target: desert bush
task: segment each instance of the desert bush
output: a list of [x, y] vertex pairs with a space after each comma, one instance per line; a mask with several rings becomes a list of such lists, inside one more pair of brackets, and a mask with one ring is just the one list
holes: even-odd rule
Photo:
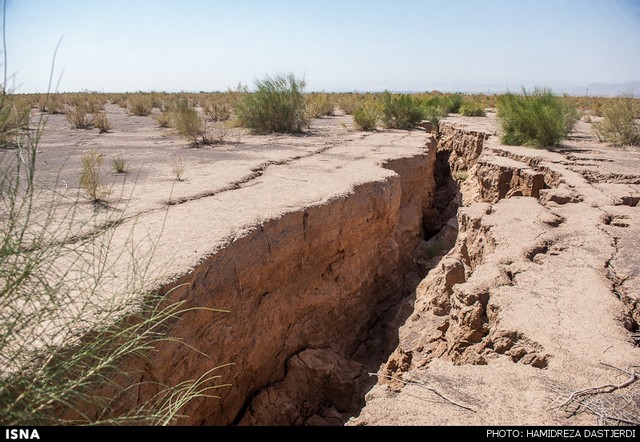
[[152, 112], [154, 102], [153, 100], [153, 96], [149, 94], [139, 93], [130, 95], [127, 99], [127, 109], [132, 115], [139, 116], [149, 116]]
[[501, 139], [503, 143], [511, 145], [522, 145], [542, 147], [554, 146], [571, 131], [577, 119], [577, 112], [574, 107], [563, 102], [548, 89], [536, 89], [530, 93], [523, 90], [523, 95], [518, 95], [510, 93], [500, 96], [497, 101], [498, 115], [503, 131]]
[[100, 112], [95, 116], [94, 121], [94, 126], [99, 129], [99, 133], [105, 133], [109, 132], [112, 128], [112, 126], [109, 121], [106, 114], [104, 112]]
[[640, 100], [635, 99], [630, 95], [624, 95], [617, 98], [616, 100], [605, 105], [603, 111], [603, 117], [602, 121], [593, 123], [593, 129], [598, 139], [616, 145], [636, 145], [640, 144], [640, 125], [636, 122], [635, 118], [640, 112]]
[[205, 125], [202, 135], [202, 144], [206, 145], [223, 144], [226, 142], [226, 137], [228, 136], [229, 130], [223, 124], [215, 125]]
[[102, 202], [109, 192], [104, 187], [101, 171], [104, 156], [99, 152], [94, 150], [85, 154], [81, 157], [82, 167], [80, 178], [80, 186], [85, 192], [85, 196], [93, 202], [96, 203]]
[[460, 109], [464, 102], [464, 97], [460, 94], [452, 94], [446, 96], [445, 99], [448, 114], [449, 113], [459, 113]]
[[307, 119], [315, 118], [319, 118], [323, 116], [333, 115], [334, 109], [334, 105], [332, 100], [329, 94], [323, 93], [314, 93], [306, 95]]
[[387, 128], [402, 129], [408, 129], [413, 127], [419, 123], [424, 117], [423, 109], [418, 100], [410, 95], [402, 94], [396, 95], [386, 92], [382, 96], [381, 102], [382, 106], [382, 120]]
[[218, 101], [214, 102], [208, 102], [203, 106], [203, 110], [206, 115], [214, 122], [225, 121], [229, 120], [232, 114], [230, 106], [226, 102], [222, 101]]
[[181, 99], [176, 102], [172, 120], [178, 133], [190, 139], [196, 147], [199, 141], [199, 138], [203, 131], [203, 123], [201, 118], [196, 109], [185, 99]]
[[14, 96], [5, 92], [0, 89], [0, 148], [9, 145], [14, 145], [19, 134], [27, 128], [29, 123], [30, 107], [21, 106], [14, 98]]
[[378, 105], [375, 102], [370, 101], [364, 102], [354, 109], [352, 113], [352, 117], [354, 125], [358, 130], [369, 131], [375, 130], [380, 119], [381, 113]]
[[483, 107], [479, 104], [475, 102], [471, 101], [466, 101], [459, 107], [459, 114], [465, 116], [485, 116], [485, 111]]
[[124, 157], [120, 156], [116, 156], [118, 157], [112, 158], [111, 163], [112, 169], [117, 173], [125, 173], [127, 169], [127, 161]]
[[162, 111], [156, 115], [154, 117], [158, 123], [159, 127], [164, 128], [170, 127], [172, 121], [171, 118], [171, 112], [164, 110]]
[[58, 94], [41, 94], [38, 100], [37, 106], [39, 111], [43, 112], [47, 112], [51, 114], [59, 114], [64, 113], [64, 108], [62, 100]]
[[65, 116], [71, 127], [77, 129], [89, 129], [93, 127], [95, 122], [94, 116], [90, 113], [85, 105], [81, 103], [66, 109]]
[[297, 80], [293, 74], [286, 76], [265, 77], [267, 78], [256, 82], [256, 91], [252, 93], [243, 95], [239, 101], [236, 110], [238, 119], [242, 125], [256, 132], [262, 133], [269, 132], [280, 132], [284, 133], [299, 132], [309, 124], [306, 114], [305, 98], [303, 94], [304, 81]]
[[339, 94], [336, 99], [337, 107], [341, 109], [346, 115], [351, 115], [355, 109], [361, 105], [365, 98], [362, 94], [350, 93], [343, 94]]

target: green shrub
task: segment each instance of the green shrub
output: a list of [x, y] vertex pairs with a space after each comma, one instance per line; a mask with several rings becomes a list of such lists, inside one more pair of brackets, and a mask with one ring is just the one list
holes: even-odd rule
[[368, 101], [357, 106], [352, 113], [352, 117], [354, 125], [357, 129], [365, 131], [371, 131], [376, 129], [381, 113], [379, 107], [374, 102]]
[[565, 103], [549, 90], [536, 88], [531, 94], [524, 90], [522, 96], [510, 93], [500, 96], [497, 101], [498, 115], [503, 131], [502, 142], [511, 145], [522, 145], [542, 147], [554, 146], [570, 132], [577, 120], [577, 112], [575, 108]]
[[203, 122], [196, 109], [185, 99], [179, 99], [176, 103], [173, 113], [173, 120], [175, 127], [179, 134], [187, 137], [192, 140], [193, 144], [197, 146], [199, 141], [199, 137], [203, 131]]
[[449, 113], [458, 113], [464, 101], [463, 95], [459, 94], [453, 94], [449, 95], [437, 95], [430, 97], [424, 101], [423, 106], [438, 109], [438, 112], [444, 116], [445, 116]]
[[307, 117], [310, 119], [313, 118], [319, 118], [325, 116], [332, 115], [334, 111], [334, 104], [329, 94], [323, 93], [313, 93], [306, 96]]
[[28, 127], [30, 112], [30, 108], [22, 106], [15, 100], [15, 96], [0, 90], [0, 147], [15, 143], [18, 135]]
[[130, 113], [136, 116], [147, 116], [151, 114], [153, 107], [154, 102], [153, 96], [149, 94], [138, 93], [130, 96], [127, 101], [127, 108]]
[[603, 120], [599, 122], [593, 123], [593, 128], [596, 135], [599, 140], [611, 143], [615, 145], [636, 145], [640, 144], [640, 126], [635, 122], [635, 117], [640, 111], [640, 100], [635, 99], [629, 95], [624, 95], [619, 97], [613, 102], [605, 106], [603, 112]]
[[445, 100], [448, 113], [459, 113], [460, 109], [464, 102], [464, 97], [460, 94], [454, 94], [446, 96]]
[[382, 96], [382, 120], [387, 128], [402, 129], [408, 129], [413, 127], [419, 123], [424, 117], [423, 109], [417, 99], [410, 95], [403, 94], [397, 95], [392, 94], [387, 91]]
[[263, 133], [270, 132], [280, 132], [284, 133], [301, 132], [304, 127], [308, 126], [308, 120], [306, 114], [306, 105], [303, 90], [305, 85], [303, 80], [298, 80], [292, 75], [269, 77], [256, 83], [256, 92], [244, 95], [239, 101], [236, 109], [238, 119], [242, 125], [249, 128], [255, 132]]
[[462, 105], [459, 110], [460, 115], [467, 116], [480, 116], [485, 117], [485, 111], [483, 107], [479, 104], [475, 102], [465, 101]]

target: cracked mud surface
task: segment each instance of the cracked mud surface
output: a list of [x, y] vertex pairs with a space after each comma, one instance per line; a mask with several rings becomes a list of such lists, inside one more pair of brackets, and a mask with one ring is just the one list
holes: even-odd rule
[[[554, 401], [568, 392], [607, 383], [619, 383], [626, 376], [601, 364], [605, 363], [624, 368], [640, 364], [640, 350], [636, 345], [639, 312], [640, 254], [640, 213], [637, 200], [640, 189], [640, 150], [609, 147], [594, 140], [587, 124], [579, 123], [573, 136], [551, 151], [499, 145], [495, 118], [479, 119], [456, 117], [443, 121], [438, 149], [451, 152], [452, 169], [468, 170], [468, 177], [461, 186], [461, 205], [457, 217], [459, 231], [455, 246], [417, 287], [414, 311], [400, 330], [399, 346], [378, 372], [383, 375], [376, 386], [367, 394], [365, 407], [350, 425], [513, 425], [596, 424], [596, 417], [582, 408], [570, 413], [553, 407]], [[412, 384], [406, 384], [383, 376], [424, 383], [451, 399], [469, 406], [473, 411], [457, 407]]]

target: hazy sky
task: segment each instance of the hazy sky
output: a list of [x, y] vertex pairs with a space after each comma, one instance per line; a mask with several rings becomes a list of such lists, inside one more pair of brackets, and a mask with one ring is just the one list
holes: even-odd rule
[[621, 83], [640, 80], [640, 0], [194, 0], [7, 0], [6, 35], [9, 74], [15, 74], [16, 92], [46, 92], [53, 53], [59, 39], [63, 37], [55, 64], [56, 81], [60, 76], [59, 91], [95, 90], [108, 92], [113, 91], [158, 90], [175, 91], [224, 90], [240, 83], [252, 85], [254, 80], [268, 74], [291, 72], [306, 79], [308, 90], [344, 91], [363, 90], [480, 90], [543, 86], [557, 87], [586, 85], [592, 82]]

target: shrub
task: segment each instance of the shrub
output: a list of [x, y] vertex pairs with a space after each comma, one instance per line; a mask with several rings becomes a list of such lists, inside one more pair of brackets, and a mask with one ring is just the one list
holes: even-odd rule
[[104, 188], [102, 180], [101, 168], [103, 163], [103, 155], [97, 151], [93, 150], [81, 157], [82, 165], [82, 169], [80, 177], [80, 187], [85, 190], [86, 197], [95, 203], [101, 203], [108, 194], [108, 193]]
[[10, 144], [15, 144], [17, 138], [20, 133], [27, 129], [29, 122], [30, 108], [25, 107], [16, 102], [13, 95], [7, 93], [0, 89], [0, 148]]
[[256, 92], [244, 95], [239, 101], [237, 108], [237, 116], [241, 124], [257, 133], [274, 132], [289, 133], [302, 131], [303, 127], [309, 126], [306, 114], [305, 98], [303, 94], [304, 81], [298, 80], [292, 75], [269, 77], [256, 83]]
[[402, 129], [408, 129], [413, 127], [421, 121], [424, 117], [424, 113], [419, 101], [410, 95], [402, 94], [398, 95], [394, 95], [386, 91], [382, 96], [382, 120], [387, 128]]
[[448, 114], [449, 113], [459, 113], [460, 109], [464, 102], [464, 97], [460, 94], [454, 94], [446, 96], [445, 101]]
[[314, 118], [319, 118], [325, 116], [332, 115], [334, 111], [334, 105], [329, 94], [323, 93], [313, 93], [306, 96], [307, 116], [309, 119]]
[[112, 128], [112, 127], [108, 119], [106, 114], [102, 112], [101, 112], [96, 115], [96, 116], [94, 120], [94, 126], [99, 129], [100, 134], [109, 132]]
[[624, 95], [619, 97], [613, 102], [604, 107], [602, 121], [593, 123], [593, 128], [596, 135], [599, 140], [611, 143], [615, 145], [636, 145], [640, 144], [640, 127], [635, 120], [635, 116], [640, 112], [639, 100], [635, 99], [630, 95]]
[[378, 106], [372, 102], [364, 102], [354, 109], [352, 113], [353, 122], [355, 127], [360, 130], [367, 131], [375, 130], [380, 119], [380, 111]]
[[127, 101], [127, 108], [130, 113], [136, 116], [147, 116], [151, 114], [153, 107], [153, 96], [148, 94], [138, 93], [130, 96]]
[[179, 99], [176, 103], [173, 113], [173, 122], [178, 133], [191, 139], [194, 145], [198, 145], [198, 139], [203, 131], [203, 122], [196, 109], [185, 99]]
[[170, 127], [171, 123], [171, 112], [164, 110], [158, 114], [154, 117], [158, 123], [159, 127], [164, 128]]
[[485, 117], [485, 111], [483, 107], [478, 103], [469, 101], [465, 101], [461, 106], [459, 110], [460, 115], [467, 116], [480, 116]]
[[522, 95], [516, 95], [511, 93], [500, 96], [497, 101], [498, 115], [503, 131], [502, 142], [511, 145], [522, 145], [542, 147], [554, 146], [569, 133], [577, 120], [577, 112], [575, 108], [563, 102], [549, 90], [536, 88], [533, 92], [528, 93], [524, 90]]
[[205, 129], [202, 134], [202, 144], [208, 145], [219, 144], [224, 144], [227, 136], [229, 132], [227, 128], [223, 125], [213, 126], [214, 125], [207, 127], [205, 124]]
[[44, 94], [39, 97], [37, 106], [39, 111], [43, 112], [47, 112], [51, 114], [60, 114], [64, 112], [63, 104], [58, 94]]
[[127, 161], [124, 157], [120, 156], [117, 156], [111, 160], [111, 165], [113, 169], [116, 173], [125, 173], [127, 168]]
[[447, 112], [441, 108], [429, 106], [423, 107], [423, 118], [431, 122], [436, 134], [440, 133], [439, 132], [439, 121], [443, 118], [447, 116]]
[[231, 116], [231, 111], [230, 107], [227, 103], [220, 101], [221, 102], [206, 103], [203, 109], [205, 114], [214, 122], [225, 121], [229, 120]]
[[344, 113], [348, 115], [353, 113], [355, 109], [359, 107], [362, 103], [364, 99], [363, 95], [352, 93], [346, 94], [339, 94], [337, 101], [338, 106]]
[[94, 117], [90, 112], [88, 112], [87, 108], [84, 104], [80, 103], [75, 106], [68, 108], [65, 114], [65, 116], [72, 128], [79, 129], [89, 129], [93, 127], [95, 122]]
[[450, 95], [436, 95], [428, 98], [424, 101], [423, 106], [437, 109], [439, 113], [445, 116], [449, 113], [458, 113], [460, 108], [463, 103], [463, 98], [461, 94], [454, 94]]

